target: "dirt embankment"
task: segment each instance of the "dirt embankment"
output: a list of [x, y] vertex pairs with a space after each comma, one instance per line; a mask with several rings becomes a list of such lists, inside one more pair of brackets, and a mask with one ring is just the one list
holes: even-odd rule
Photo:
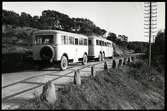
[[126, 66], [124, 66], [118, 69], [111, 69], [107, 71], [98, 72], [96, 77], [92, 79], [90, 78], [89, 78], [82, 80], [82, 84], [81, 86], [77, 86], [72, 84], [67, 85], [64, 89], [60, 89], [58, 92], [58, 100], [55, 104], [51, 106], [43, 102], [42, 103], [38, 96], [33, 99], [29, 101], [31, 102], [27, 104], [22, 106], [21, 109], [164, 109], [164, 75], [159, 73], [155, 69], [151, 68], [151, 73], [149, 74], [147, 69], [148, 69], [147, 65], [142, 61], [140, 61], [134, 64], [133, 63]]
[[135, 52], [132, 50], [127, 50], [125, 47], [117, 45], [118, 44], [113, 43], [112, 47], [113, 46], [114, 53], [113, 51], [114, 56], [124, 56], [130, 54]]

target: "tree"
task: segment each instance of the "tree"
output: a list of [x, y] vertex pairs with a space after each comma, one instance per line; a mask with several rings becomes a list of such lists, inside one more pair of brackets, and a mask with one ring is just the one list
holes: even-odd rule
[[42, 16], [40, 18], [41, 23], [46, 25], [47, 26], [42, 25], [43, 27], [47, 27], [53, 29], [58, 29], [66, 31], [70, 31], [70, 30], [72, 26], [72, 21], [69, 17], [69, 16], [58, 12], [53, 10], [45, 10], [42, 12]]
[[155, 41], [155, 43], [152, 43], [152, 54], [155, 55], [161, 55], [165, 54], [165, 32], [159, 31], [156, 36]]
[[86, 35], [92, 35], [94, 34], [102, 36], [106, 33], [106, 30], [104, 29], [102, 29], [94, 24], [92, 21], [86, 18], [71, 18], [67, 15], [59, 12], [58, 11], [50, 10], [45, 10], [43, 11], [41, 16], [34, 16], [32, 17], [31, 15], [24, 12], [22, 12], [20, 16], [17, 13], [10, 11], [3, 10], [2, 17], [3, 15], [2, 20], [3, 24], [9, 24], [11, 25], [32, 27], [42, 29], [56, 29], [71, 32], [80, 33]]
[[129, 50], [133, 50], [137, 53], [144, 53], [148, 52], [148, 44], [149, 46], [148, 42], [141, 42], [138, 41], [134, 42], [128, 42], [127, 47]]
[[39, 16], [33, 16], [32, 18], [32, 22], [31, 26], [35, 28], [39, 28], [39, 30], [41, 25]]
[[25, 26], [30, 27], [32, 23], [32, 16], [31, 15], [24, 12], [22, 12], [20, 18], [20, 26]]
[[[155, 49], [158, 54], [165, 54], [165, 30], [164, 32], [160, 31], [157, 33], [156, 39], [155, 37]], [[159, 51], [159, 49], [160, 49], [160, 50]]]
[[109, 32], [108, 37], [107, 35], [107, 39], [113, 41], [114, 43], [117, 38], [115, 33]]
[[4, 24], [15, 25], [19, 25], [19, 14], [16, 13], [12, 11], [3, 10], [2, 13], [2, 23]]

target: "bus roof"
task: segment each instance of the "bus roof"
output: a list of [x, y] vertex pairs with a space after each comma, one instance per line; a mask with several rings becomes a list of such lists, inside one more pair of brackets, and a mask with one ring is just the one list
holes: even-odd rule
[[73, 33], [64, 31], [56, 30], [39, 30], [34, 33], [35, 35], [40, 34], [57, 34], [57, 33], [61, 34], [65, 34], [69, 36], [80, 36], [88, 38], [88, 37], [82, 34]]

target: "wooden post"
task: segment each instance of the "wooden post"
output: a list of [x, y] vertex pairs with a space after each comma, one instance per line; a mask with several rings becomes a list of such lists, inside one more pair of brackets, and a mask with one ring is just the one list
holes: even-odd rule
[[95, 77], [96, 75], [94, 68], [96, 66], [92, 65], [94, 66], [91, 66], [91, 77]]
[[132, 56], [130, 56], [130, 62], [132, 62]]
[[130, 58], [128, 56], [128, 61], [126, 62], [130, 63]]
[[133, 62], [137, 61], [136, 60], [136, 56], [133, 56]]
[[108, 70], [107, 62], [105, 60], [104, 65], [104, 70]]
[[134, 58], [133, 60], [133, 56], [131, 56], [131, 60], [133, 63]]
[[121, 57], [118, 61], [118, 66], [120, 66], [118, 67], [123, 66], [123, 59]]
[[74, 84], [79, 85], [81, 85], [81, 81], [80, 74], [79, 70], [76, 70], [74, 76]]
[[127, 59], [125, 58], [123, 58], [123, 64], [126, 65], [127, 63]]
[[126, 61], [126, 65], [129, 61], [127, 60], [129, 60], [127, 56]]
[[40, 97], [42, 101], [46, 101], [51, 104], [54, 104], [56, 102], [57, 98], [56, 88], [54, 84], [52, 84], [54, 83], [50, 81], [48, 82], [43, 86], [43, 90], [40, 96]]
[[121, 66], [123, 66], [124, 58], [121, 58]]
[[129, 58], [128, 56], [128, 61], [129, 63], [132, 62], [131, 55]]
[[122, 66], [121, 65], [121, 59], [119, 59], [118, 67]]
[[116, 68], [118, 68], [119, 64], [119, 59], [114, 60], [116, 61]]
[[135, 56], [133, 56], [131, 58], [133, 63], [134, 61], [135, 63]]
[[118, 68], [119, 60], [114, 59], [113, 61], [112, 68]]
[[115, 60], [113, 60], [112, 67], [113, 68], [117, 67], [116, 66]]

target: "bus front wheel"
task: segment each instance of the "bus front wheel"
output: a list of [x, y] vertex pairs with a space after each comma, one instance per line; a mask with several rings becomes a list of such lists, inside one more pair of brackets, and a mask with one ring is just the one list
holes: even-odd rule
[[60, 64], [60, 69], [63, 70], [67, 69], [68, 65], [68, 60], [66, 56], [62, 56]]
[[88, 59], [86, 54], [84, 54], [82, 63], [83, 65], [87, 64]]

